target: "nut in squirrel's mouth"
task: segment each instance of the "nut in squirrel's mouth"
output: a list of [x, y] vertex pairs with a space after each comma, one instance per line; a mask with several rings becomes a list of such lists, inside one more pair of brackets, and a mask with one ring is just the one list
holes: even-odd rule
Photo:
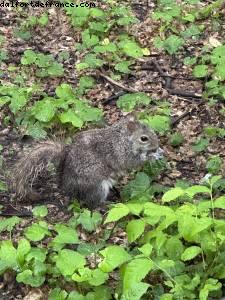
[[149, 156], [154, 159], [157, 160], [161, 159], [163, 157], [164, 151], [163, 149], [159, 147], [155, 152], [149, 152]]

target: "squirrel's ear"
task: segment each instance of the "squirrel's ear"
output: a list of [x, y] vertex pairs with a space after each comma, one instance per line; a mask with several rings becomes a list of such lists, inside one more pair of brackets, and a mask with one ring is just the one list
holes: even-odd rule
[[129, 113], [126, 117], [127, 120], [133, 122], [137, 122], [137, 117], [135, 113], [133, 112], [131, 113]]
[[137, 123], [132, 121], [129, 121], [127, 124], [127, 128], [130, 132], [134, 132], [135, 131], [137, 127]]

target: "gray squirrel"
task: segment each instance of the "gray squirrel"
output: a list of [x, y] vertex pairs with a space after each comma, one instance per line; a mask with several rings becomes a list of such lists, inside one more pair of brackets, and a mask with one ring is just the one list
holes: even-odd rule
[[55, 167], [59, 186], [70, 199], [75, 198], [90, 209], [94, 209], [103, 205], [108, 195], [110, 190], [114, 185], [119, 177], [129, 171], [142, 166], [146, 161], [160, 158], [162, 154], [162, 150], [159, 146], [158, 139], [155, 133], [146, 125], [139, 122], [134, 115], [129, 115], [118, 122], [110, 126], [103, 128], [83, 131], [75, 135], [72, 144], [66, 145], [58, 142], [48, 141], [42, 142], [33, 148], [29, 153], [19, 160], [12, 175], [12, 185], [14, 190], [19, 198], [28, 198], [35, 200], [39, 196], [31, 189], [38, 177], [42, 178], [51, 162]]

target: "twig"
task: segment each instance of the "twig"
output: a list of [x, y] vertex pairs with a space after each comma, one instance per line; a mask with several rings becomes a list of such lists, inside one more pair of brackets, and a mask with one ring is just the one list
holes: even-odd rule
[[112, 84], [119, 87], [125, 91], [127, 91], [131, 93], [133, 93], [138, 92], [138, 91], [132, 88], [127, 87], [120, 83], [112, 79], [106, 75], [102, 74], [104, 73], [99, 73], [99, 77], [100, 76]]
[[185, 91], [178, 89], [167, 89], [168, 93], [172, 95], [176, 95], [178, 96], [191, 98], [200, 99], [202, 98], [202, 95], [201, 94], [197, 94], [192, 92]]
[[111, 101], [116, 100], [121, 96], [125, 94], [127, 92], [122, 91], [120, 92], [117, 93], [117, 94], [110, 96], [102, 101], [102, 104], [105, 105], [109, 104]]

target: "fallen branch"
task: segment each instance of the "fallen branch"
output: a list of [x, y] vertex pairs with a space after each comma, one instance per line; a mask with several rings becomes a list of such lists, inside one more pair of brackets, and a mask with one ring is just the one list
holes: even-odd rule
[[138, 91], [132, 88], [127, 87], [120, 83], [112, 79], [108, 76], [103, 74], [104, 73], [101, 73], [97, 74], [112, 84], [118, 87], [119, 87], [125, 91], [127, 91], [131, 93], [133, 93], [138, 92]]

